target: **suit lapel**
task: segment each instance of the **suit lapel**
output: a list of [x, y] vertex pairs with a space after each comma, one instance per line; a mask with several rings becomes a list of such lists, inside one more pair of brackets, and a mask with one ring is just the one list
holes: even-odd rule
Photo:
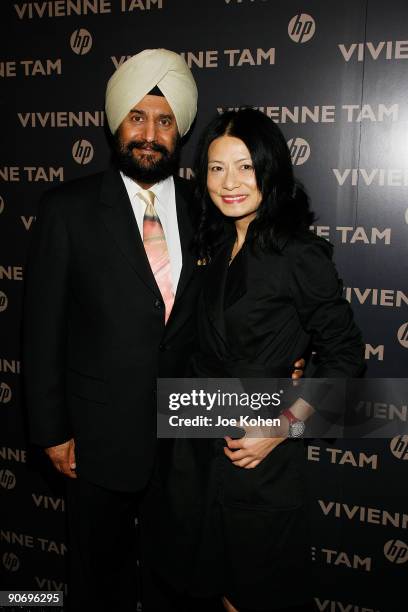
[[141, 279], [146, 285], [157, 297], [161, 298], [160, 290], [157, 285], [148, 260], [140, 233], [125, 186], [117, 170], [109, 169], [104, 176], [101, 188], [101, 215], [106, 227], [124, 256]]
[[182, 268], [177, 288], [175, 299], [177, 301], [183, 293], [192, 275], [196, 265], [196, 258], [192, 250], [191, 245], [193, 237], [193, 230], [191, 214], [192, 196], [184, 181], [181, 181], [178, 177], [174, 177], [176, 198], [177, 218], [182, 254]]

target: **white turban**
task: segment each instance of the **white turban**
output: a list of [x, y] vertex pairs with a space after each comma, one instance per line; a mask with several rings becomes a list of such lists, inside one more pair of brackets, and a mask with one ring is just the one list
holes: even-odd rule
[[197, 112], [197, 88], [192, 74], [184, 59], [177, 53], [164, 49], [147, 49], [131, 57], [118, 68], [108, 81], [106, 92], [105, 107], [107, 119], [111, 132], [114, 133], [133, 106], [135, 105], [157, 85], [170, 106], [175, 116], [180, 136], [184, 136], [189, 130]]

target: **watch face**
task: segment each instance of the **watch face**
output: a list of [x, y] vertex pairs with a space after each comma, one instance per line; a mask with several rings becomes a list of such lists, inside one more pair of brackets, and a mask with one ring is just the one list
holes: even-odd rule
[[305, 423], [300, 420], [295, 422], [290, 425], [290, 437], [298, 437], [302, 436], [305, 430]]

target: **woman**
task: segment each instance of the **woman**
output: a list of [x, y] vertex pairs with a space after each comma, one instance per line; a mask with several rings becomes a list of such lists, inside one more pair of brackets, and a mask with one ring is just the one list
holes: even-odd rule
[[[354, 323], [350, 306], [342, 296], [342, 285], [331, 260], [332, 245], [308, 231], [313, 218], [305, 192], [295, 183], [288, 146], [275, 123], [257, 110], [244, 109], [224, 113], [210, 124], [202, 139], [196, 166], [197, 198], [200, 205], [199, 227], [196, 238], [199, 261], [198, 273], [203, 275], [203, 291], [199, 307], [199, 351], [193, 358], [193, 377], [232, 378], [290, 377], [294, 360], [316, 351], [314, 378], [358, 377], [364, 370], [364, 351], [360, 332]], [[282, 417], [278, 437], [207, 440], [176, 440], [170, 465], [168, 450], [164, 453], [168, 463], [161, 473], [165, 488], [160, 504], [169, 520], [159, 521], [163, 531], [163, 576], [178, 587], [200, 596], [220, 595], [227, 610], [307, 610], [311, 592], [307, 570], [308, 558], [304, 449], [303, 442], [289, 437], [294, 423], [306, 420], [315, 410], [309, 402], [299, 399]], [[175, 536], [173, 543], [168, 535], [169, 529]]]

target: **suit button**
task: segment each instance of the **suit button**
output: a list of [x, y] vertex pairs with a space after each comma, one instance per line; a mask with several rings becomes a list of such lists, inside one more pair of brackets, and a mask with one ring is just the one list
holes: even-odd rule
[[162, 308], [162, 303], [160, 299], [156, 299], [154, 303], [155, 308], [159, 308], [158, 309]]
[[170, 348], [168, 344], [162, 343], [159, 346], [159, 350], [161, 351], [165, 351], [169, 349]]

